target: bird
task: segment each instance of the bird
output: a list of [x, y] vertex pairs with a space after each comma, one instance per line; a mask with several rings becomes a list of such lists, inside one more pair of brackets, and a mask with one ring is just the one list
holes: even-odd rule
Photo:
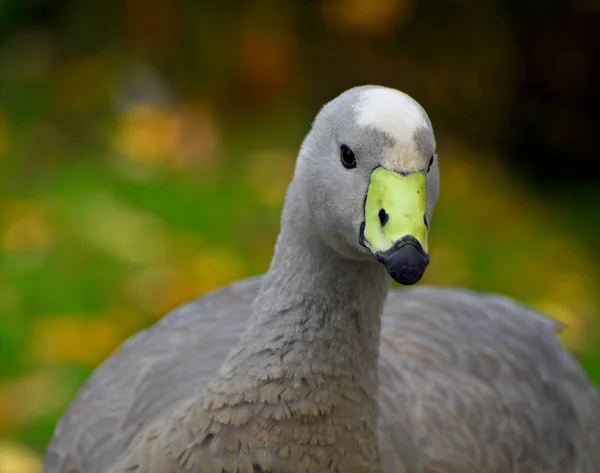
[[[465, 289], [417, 285], [431, 261], [428, 240], [434, 208], [439, 197], [439, 161], [432, 124], [423, 107], [409, 95], [388, 86], [364, 85], [346, 90], [321, 107], [299, 149], [292, 178], [287, 189], [272, 260], [266, 274], [243, 279], [179, 306], [152, 326], [131, 337], [91, 375], [58, 422], [44, 458], [44, 473], [294, 473], [298, 472], [423, 473], [596, 473], [600, 471], [600, 396], [576, 360], [556, 337], [562, 327], [547, 315], [503, 295]], [[392, 290], [392, 279], [403, 287]]]

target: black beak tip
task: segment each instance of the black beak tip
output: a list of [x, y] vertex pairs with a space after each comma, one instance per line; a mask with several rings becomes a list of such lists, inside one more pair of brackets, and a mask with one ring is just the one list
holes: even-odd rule
[[429, 257], [425, 252], [419, 242], [413, 237], [409, 237], [404, 238], [400, 241], [392, 248], [384, 253], [378, 255], [378, 259], [386, 268], [391, 277], [397, 282], [403, 285], [413, 285], [420, 281], [429, 263]]

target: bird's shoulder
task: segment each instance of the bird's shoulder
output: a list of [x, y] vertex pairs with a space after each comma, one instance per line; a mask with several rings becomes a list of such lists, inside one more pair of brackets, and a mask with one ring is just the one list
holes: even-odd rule
[[250, 278], [225, 287], [180, 306], [149, 328], [134, 335], [123, 343], [113, 355], [95, 370], [77, 394], [70, 406], [58, 423], [46, 454], [45, 473], [68, 471], [91, 473], [102, 471], [127, 447], [137, 433], [142, 431], [151, 432], [154, 422], [160, 423], [176, 413], [177, 408], [198, 393], [221, 365], [243, 330], [261, 278]]

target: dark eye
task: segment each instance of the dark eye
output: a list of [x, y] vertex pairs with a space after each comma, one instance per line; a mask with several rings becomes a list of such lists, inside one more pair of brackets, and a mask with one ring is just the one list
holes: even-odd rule
[[346, 145], [341, 145], [340, 151], [341, 161], [345, 168], [350, 169], [356, 167], [356, 159], [353, 151]]
[[433, 154], [429, 161], [428, 165], [427, 172], [429, 172], [434, 161], [434, 157]]

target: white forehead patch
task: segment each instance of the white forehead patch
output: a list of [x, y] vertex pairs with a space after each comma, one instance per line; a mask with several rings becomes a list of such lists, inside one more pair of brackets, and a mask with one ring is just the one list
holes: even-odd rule
[[405, 144], [413, 139], [413, 135], [417, 129], [428, 126], [422, 109], [415, 100], [400, 91], [383, 87], [365, 89], [360, 95], [355, 107], [357, 125], [366, 127], [370, 126], [387, 133], [397, 140], [399, 144]]

